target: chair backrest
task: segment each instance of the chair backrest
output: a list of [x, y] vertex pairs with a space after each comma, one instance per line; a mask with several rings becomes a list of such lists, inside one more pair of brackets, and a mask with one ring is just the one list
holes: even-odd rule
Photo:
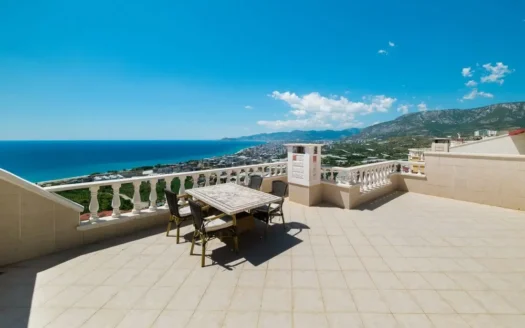
[[178, 197], [177, 193], [175, 193], [171, 191], [166, 189], [164, 191], [167, 203], [168, 203], [169, 208], [171, 215], [175, 216], [180, 217], [179, 212]]
[[283, 181], [278, 180], [272, 182], [272, 190], [271, 194], [275, 195], [276, 196], [282, 197], [284, 198], [286, 194], [288, 189], [288, 185], [287, 183]]
[[190, 199], [188, 199], [188, 201], [192, 215], [195, 228], [199, 230], [202, 229], [203, 225], [204, 217], [202, 209], [202, 205]]
[[263, 179], [261, 176], [257, 175], [252, 175], [250, 178], [249, 184], [248, 187], [252, 189], [259, 190], [262, 184]]

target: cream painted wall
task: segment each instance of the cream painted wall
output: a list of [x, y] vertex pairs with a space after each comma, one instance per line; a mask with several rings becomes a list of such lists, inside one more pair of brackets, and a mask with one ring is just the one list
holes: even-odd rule
[[426, 160], [425, 178], [415, 177], [408, 175], [396, 175], [398, 190], [414, 192], [472, 202], [519, 210], [525, 210], [525, 156], [519, 155], [503, 155], [448, 153], [426, 152], [425, 156]]
[[455, 153], [465, 153], [488, 154], [498, 154], [521, 155], [525, 155], [525, 133], [513, 136], [500, 136], [465, 144], [450, 148], [450, 152]]

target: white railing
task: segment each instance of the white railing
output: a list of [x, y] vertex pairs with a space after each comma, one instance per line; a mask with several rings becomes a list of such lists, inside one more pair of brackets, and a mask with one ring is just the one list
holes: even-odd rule
[[373, 189], [387, 185], [391, 183], [389, 176], [393, 173], [424, 175], [425, 162], [394, 161], [387, 161], [378, 163], [364, 165], [351, 167], [323, 167], [321, 176], [323, 181], [343, 185], [359, 185], [362, 193]]
[[[269, 163], [226, 168], [215, 169], [167, 174], [153, 175], [140, 177], [73, 184], [69, 184], [47, 187], [43, 188], [47, 191], [54, 192], [83, 189], [89, 189], [90, 193], [90, 202], [89, 207], [90, 217], [90, 221], [94, 222], [98, 221], [99, 205], [98, 192], [101, 186], [111, 186], [113, 191], [112, 204], [112, 218], [118, 218], [121, 214], [120, 187], [124, 184], [133, 184], [133, 196], [131, 200], [133, 204], [132, 214], [138, 215], [144, 212], [150, 213], [157, 211], [157, 199], [158, 197], [156, 187], [159, 180], [165, 180], [167, 188], [171, 190], [171, 184], [174, 179], [180, 179], [179, 195], [185, 192], [185, 183], [187, 179], [192, 179], [192, 188], [194, 188], [229, 182], [233, 182], [239, 184], [248, 185], [250, 176], [254, 174], [260, 175], [265, 177], [282, 176], [287, 175], [287, 162], [277, 162], [275, 163]], [[149, 182], [151, 189], [149, 197], [149, 208], [143, 209], [140, 193], [140, 187], [143, 182]], [[161, 208], [164, 210], [168, 209], [167, 203]]]
[[422, 175], [420, 176], [425, 175], [425, 162], [417, 161], [397, 161], [400, 165], [400, 172], [401, 174]]

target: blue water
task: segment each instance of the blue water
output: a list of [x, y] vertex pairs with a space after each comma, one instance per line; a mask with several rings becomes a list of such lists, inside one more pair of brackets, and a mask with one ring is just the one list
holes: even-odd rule
[[128, 169], [141, 166], [149, 166], [159, 164], [168, 164], [235, 153], [242, 149], [260, 144], [260, 142], [234, 141], [0, 141], [0, 168], [4, 169], [33, 182], [37, 182], [86, 175], [97, 172], [106, 172], [110, 170], [117, 170]]

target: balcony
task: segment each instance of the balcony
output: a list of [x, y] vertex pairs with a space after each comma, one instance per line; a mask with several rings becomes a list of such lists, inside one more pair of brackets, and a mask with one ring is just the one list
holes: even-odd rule
[[[522, 157], [425, 153], [424, 172], [413, 172], [412, 162], [386, 162], [350, 168], [323, 168], [320, 204], [305, 207], [289, 199], [285, 202], [286, 232], [277, 217], [265, 240], [261, 239], [262, 226], [241, 236], [239, 255], [230, 251], [231, 245], [216, 240], [208, 247], [206, 267], [200, 268], [200, 256], [189, 256], [191, 225], [181, 229], [186, 241], [175, 245], [174, 238], [165, 236], [166, 210], [154, 200], [155, 208], [138, 208], [138, 213], [121, 213], [116, 217], [98, 217], [97, 196], [90, 201], [90, 221], [79, 222], [79, 207], [51, 192], [4, 175], [0, 182], [3, 213], [0, 259], [12, 263], [0, 268], [0, 323], [8, 327], [364, 327], [525, 327], [525, 213], [521, 210], [522, 191], [519, 173], [525, 168]], [[182, 174], [202, 184], [233, 180], [237, 183], [246, 183], [241, 177], [257, 171], [266, 175], [266, 180], [286, 179], [286, 170], [280, 162], [280, 167], [255, 169], [251, 167], [223, 169], [219, 172], [190, 172]], [[99, 186], [130, 183], [126, 180], [100, 182]], [[157, 182], [167, 177], [153, 176], [139, 179]]]

